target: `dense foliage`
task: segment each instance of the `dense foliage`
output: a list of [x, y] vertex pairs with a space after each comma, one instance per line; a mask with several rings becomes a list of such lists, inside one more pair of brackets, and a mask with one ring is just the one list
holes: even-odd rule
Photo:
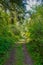
[[[20, 38], [20, 32], [18, 26], [16, 26], [17, 25], [17, 18], [16, 15], [14, 14], [15, 15], [15, 17], [13, 17], [13, 19], [11, 18], [12, 16], [11, 16], [11, 13], [9, 11], [8, 12], [5, 12], [5, 10], [3, 9], [3, 7], [0, 7], [0, 64], [3, 65], [3, 64], [6, 58], [8, 58], [9, 55], [8, 55], [8, 52], [12, 47], [15, 44], [15, 42], [17, 42], [19, 39]], [[15, 13], [15, 12], [14, 13]]]
[[[30, 33], [30, 38], [31, 40], [28, 45], [27, 45], [28, 51], [29, 49], [30, 48], [30, 53], [31, 53], [33, 59], [35, 59], [34, 64], [35, 65], [43, 65], [43, 6], [40, 6], [36, 8], [36, 13], [33, 13], [30, 20], [28, 28]], [[29, 48], [28, 46], [30, 46]]]
[[[3, 65], [4, 62], [8, 56], [8, 54], [9, 50], [14, 46], [12, 45], [16, 45], [14, 44], [21, 40], [22, 41], [21, 39], [25, 40], [22, 42], [27, 43], [26, 46], [29, 53], [30, 51], [30, 54], [32, 58], [34, 61], [34, 65], [43, 65], [43, 5], [39, 6], [35, 8], [34, 12], [30, 11], [29, 10], [29, 15], [31, 12], [31, 14], [30, 18], [26, 18], [29, 16], [25, 17], [26, 13], [25, 12], [25, 3], [24, 5], [23, 0], [18, 0], [20, 1], [16, 0], [0, 0], [0, 65]], [[18, 52], [16, 53], [22, 53], [20, 52], [22, 51]]]

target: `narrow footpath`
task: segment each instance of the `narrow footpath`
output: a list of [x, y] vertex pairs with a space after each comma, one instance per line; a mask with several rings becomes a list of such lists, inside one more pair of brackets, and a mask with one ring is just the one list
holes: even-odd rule
[[30, 56], [27, 51], [26, 46], [25, 44], [15, 44], [15, 47], [9, 52], [10, 54], [9, 60], [8, 58], [4, 65], [33, 65], [33, 62]]

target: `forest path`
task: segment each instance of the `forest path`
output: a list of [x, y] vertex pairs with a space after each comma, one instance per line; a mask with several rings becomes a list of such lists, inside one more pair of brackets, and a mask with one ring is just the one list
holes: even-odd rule
[[24, 56], [24, 62], [25, 64], [23, 65], [33, 65], [33, 61], [30, 55], [27, 50], [26, 45], [27, 44], [23, 44], [23, 48], [22, 46], [23, 50]]
[[[4, 65], [13, 65], [13, 64], [15, 61], [15, 47], [11, 48], [11, 50], [9, 52], [9, 58], [5, 61]], [[15, 65], [15, 64], [14, 63], [14, 65]]]
[[15, 46], [10, 52], [10, 57], [6, 62], [4, 65], [33, 65], [33, 62], [30, 56], [27, 51], [26, 46], [25, 44], [15, 44]]

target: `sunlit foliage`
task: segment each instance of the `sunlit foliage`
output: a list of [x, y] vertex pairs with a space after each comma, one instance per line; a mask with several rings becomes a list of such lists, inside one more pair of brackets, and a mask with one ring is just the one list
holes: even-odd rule
[[[30, 43], [27, 45], [28, 51], [29, 49], [30, 48], [30, 52], [32, 56], [33, 59], [35, 60], [34, 65], [43, 65], [43, 6], [38, 6], [40, 7], [36, 7], [36, 13], [33, 13], [29, 22], [28, 30], [31, 34], [30, 35], [31, 40]], [[29, 45], [30, 47], [29, 48], [28, 46]]]

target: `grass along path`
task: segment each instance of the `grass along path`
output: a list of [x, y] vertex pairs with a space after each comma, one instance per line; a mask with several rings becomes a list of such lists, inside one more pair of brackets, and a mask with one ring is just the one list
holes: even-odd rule
[[22, 44], [17, 44], [16, 47], [16, 56], [15, 54], [16, 60], [16, 65], [24, 65], [24, 55], [22, 47]]

